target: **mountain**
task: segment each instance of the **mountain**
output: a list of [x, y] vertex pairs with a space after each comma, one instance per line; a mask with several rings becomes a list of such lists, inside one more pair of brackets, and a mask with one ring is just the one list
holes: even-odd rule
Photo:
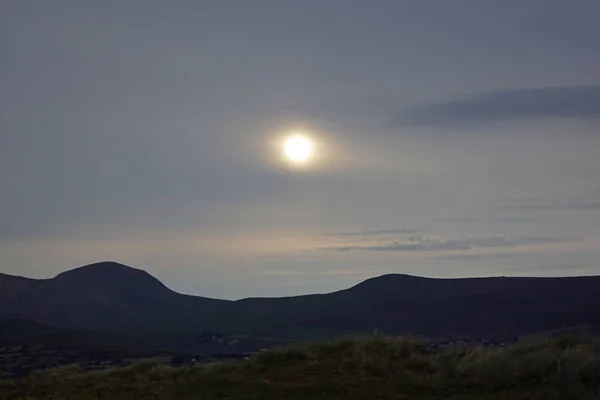
[[169, 289], [156, 279], [144, 271], [113, 262], [103, 262], [85, 266], [62, 273], [51, 279], [33, 279], [0, 274], [0, 318], [25, 319], [62, 327], [85, 329], [158, 329], [174, 324], [180, 324], [184, 321], [193, 322], [226, 301], [179, 294]]
[[600, 276], [552, 278], [508, 278], [502, 277], [451, 279], [436, 279], [397, 274], [391, 274], [370, 279], [348, 289], [328, 294], [278, 298], [264, 298], [246, 299], [227, 304], [221, 309], [218, 320], [209, 321], [209, 325], [223, 331], [249, 331], [257, 335], [293, 335], [300, 331], [318, 337], [328, 333], [371, 332], [376, 326], [380, 332], [426, 335], [463, 335], [510, 336], [566, 327], [583, 325], [600, 326], [600, 297], [595, 294], [600, 288]]
[[398, 274], [391, 274], [369, 279], [351, 288], [332, 293], [278, 298], [254, 298], [230, 301], [183, 295], [172, 291], [146, 272], [112, 262], [106, 262], [87, 266], [63, 273], [52, 279], [37, 280], [0, 274], [0, 318], [21, 318], [69, 328], [106, 330], [196, 332], [201, 330], [275, 337], [318, 337], [348, 333], [371, 332], [375, 326], [383, 333], [407, 333], [421, 335], [516, 335], [579, 325], [600, 327], [600, 276], [549, 278], [508, 278], [504, 277], [449, 279], [437, 279]]

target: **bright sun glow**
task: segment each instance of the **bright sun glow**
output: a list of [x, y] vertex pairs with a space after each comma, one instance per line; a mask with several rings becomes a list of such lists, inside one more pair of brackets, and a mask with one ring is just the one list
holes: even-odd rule
[[284, 140], [283, 147], [283, 151], [285, 156], [289, 161], [300, 164], [305, 163], [309, 161], [312, 155], [313, 151], [313, 144], [310, 139], [303, 135], [298, 134], [289, 137]]

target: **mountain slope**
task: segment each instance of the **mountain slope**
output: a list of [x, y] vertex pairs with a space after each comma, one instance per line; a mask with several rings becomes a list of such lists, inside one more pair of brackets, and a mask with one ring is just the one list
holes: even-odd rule
[[40, 280], [4, 275], [0, 275], [0, 317], [26, 319], [57, 326], [87, 329], [160, 329], [173, 323], [180, 323], [187, 320], [193, 321], [226, 301], [179, 294], [167, 288], [159, 281], [146, 272], [113, 262], [102, 262], [62, 273], [51, 279]]
[[63, 273], [52, 279], [40, 280], [0, 275], [0, 318], [21, 318], [69, 328], [107, 330], [197, 332], [202, 330], [276, 337], [318, 337], [358, 332], [372, 332], [374, 327], [385, 333], [406, 333], [424, 335], [441, 335], [456, 334], [510, 336], [577, 325], [600, 326], [600, 276], [557, 278], [503, 278], [435, 279], [396, 274], [386, 275], [367, 280], [351, 288], [333, 293], [279, 298], [252, 298], [235, 301], [218, 300], [175, 293], [146, 272], [116, 263], [98, 263]]
[[246, 299], [225, 305], [219, 319], [208, 323], [225, 331], [242, 329], [251, 330], [256, 334], [294, 334], [300, 330], [311, 330], [318, 336], [326, 333], [371, 332], [375, 326], [381, 331], [389, 333], [433, 334], [514, 335], [556, 328], [586, 324], [600, 327], [600, 298], [594, 294], [600, 289], [600, 276], [567, 278], [494, 278], [434, 279], [392, 274], [370, 279], [351, 288], [330, 294], [293, 297], [276, 299]]

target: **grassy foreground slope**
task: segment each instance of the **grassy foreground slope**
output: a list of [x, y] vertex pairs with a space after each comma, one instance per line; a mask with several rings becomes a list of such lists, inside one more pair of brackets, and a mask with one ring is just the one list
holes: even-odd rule
[[85, 372], [75, 366], [38, 373], [22, 379], [0, 382], [0, 399], [190, 399], [367, 399], [475, 399], [498, 400], [600, 399], [600, 342], [591, 339], [565, 338], [522, 342], [500, 349], [477, 349], [431, 350], [418, 343], [396, 338], [364, 338], [305, 345], [262, 353], [242, 364], [220, 364], [174, 367], [144, 363], [119, 369]]

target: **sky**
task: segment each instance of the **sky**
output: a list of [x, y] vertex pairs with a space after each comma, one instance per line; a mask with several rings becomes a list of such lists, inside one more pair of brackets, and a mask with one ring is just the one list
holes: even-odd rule
[[[113, 260], [146, 270], [177, 292], [229, 299], [331, 292], [384, 273], [400, 273], [431, 277], [512, 276], [563, 276], [600, 274], [600, 24], [600, 2], [593, 0], [218, 0], [2, 0], [0, 10], [0, 272], [36, 278], [50, 278], [63, 271], [102, 260]], [[293, 129], [303, 129], [319, 141], [311, 168], [292, 168], [279, 160], [274, 141]]]

